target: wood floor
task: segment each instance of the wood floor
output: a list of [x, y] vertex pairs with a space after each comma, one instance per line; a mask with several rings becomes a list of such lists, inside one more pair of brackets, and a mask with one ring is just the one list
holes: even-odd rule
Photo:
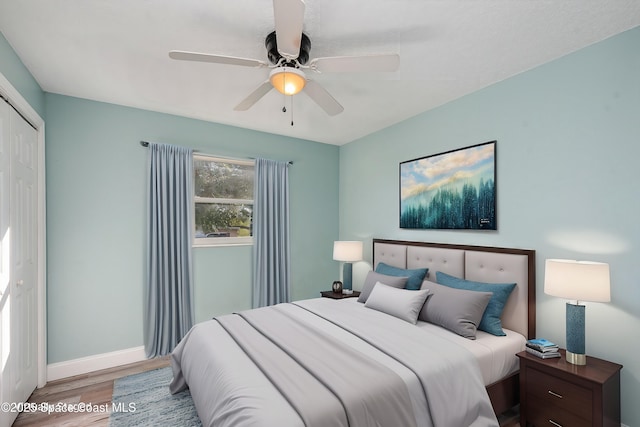
[[[111, 405], [114, 380], [118, 378], [167, 366], [169, 365], [169, 357], [164, 357], [135, 363], [50, 382], [40, 389], [36, 389], [28, 401], [36, 404], [46, 402], [53, 405], [60, 403], [68, 403], [73, 404], [82, 402], [94, 405]], [[30, 413], [22, 412], [14, 422], [13, 427], [109, 427], [109, 412], [85, 412], [73, 413], [65, 412], [48, 414], [41, 412]]]
[[[126, 376], [167, 366], [169, 365], [169, 357], [164, 357], [140, 362], [90, 373], [50, 382], [40, 389], [36, 389], [29, 399], [29, 403], [48, 403], [54, 405], [58, 403], [66, 403], [73, 404], [82, 402], [94, 405], [111, 405], [114, 380]], [[65, 412], [48, 414], [43, 412], [27, 413], [23, 412], [18, 417], [12, 427], [109, 427], [109, 412], [83, 412], [75, 413]], [[518, 413], [504, 414], [500, 419], [500, 427], [518, 427]]]

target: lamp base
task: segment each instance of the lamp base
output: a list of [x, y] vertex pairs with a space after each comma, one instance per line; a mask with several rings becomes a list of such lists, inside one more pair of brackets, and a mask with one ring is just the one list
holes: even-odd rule
[[585, 306], [577, 304], [566, 303], [566, 358], [567, 362], [577, 365], [586, 365], [585, 344]]
[[350, 290], [352, 289], [352, 263], [348, 262], [345, 262], [343, 266], [343, 289]]
[[573, 353], [569, 351], [566, 351], [566, 361], [569, 363], [576, 365], [586, 365], [586, 356], [585, 354], [581, 354]]

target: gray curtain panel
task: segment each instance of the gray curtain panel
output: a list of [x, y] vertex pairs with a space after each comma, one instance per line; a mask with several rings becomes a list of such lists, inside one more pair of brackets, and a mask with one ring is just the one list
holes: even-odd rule
[[253, 228], [254, 243], [253, 254], [253, 307], [256, 308], [290, 301], [290, 250], [288, 162], [284, 162], [262, 159], [256, 159], [255, 169]]
[[192, 150], [184, 147], [160, 144], [148, 144], [148, 214], [147, 239], [147, 283], [145, 287], [144, 336], [146, 354], [148, 358], [169, 354], [193, 324], [192, 261], [192, 230], [191, 223], [192, 215], [193, 171]]

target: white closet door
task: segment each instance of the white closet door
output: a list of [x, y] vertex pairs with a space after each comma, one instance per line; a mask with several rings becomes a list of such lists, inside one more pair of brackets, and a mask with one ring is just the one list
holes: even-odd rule
[[[38, 259], [37, 244], [38, 240], [37, 215], [37, 132], [5, 102], [0, 102], [1, 149], [0, 174], [1, 203], [0, 214], [1, 251], [0, 256], [2, 302], [0, 306], [0, 351], [2, 367], [0, 392], [3, 402], [25, 402], [37, 385], [37, 275]], [[0, 417], [15, 418], [15, 413], [0, 413]], [[8, 419], [0, 418], [0, 425], [4, 425]]]
[[[12, 402], [12, 366], [13, 358], [10, 359], [11, 353], [11, 297], [10, 289], [11, 256], [10, 235], [11, 231], [10, 222], [10, 134], [10, 117], [9, 112], [10, 106], [0, 99], [0, 402]], [[10, 413], [0, 411], [0, 427], [9, 426], [14, 418]]]
[[17, 401], [25, 401], [37, 386], [37, 249], [37, 175], [38, 171], [37, 158], [37, 131], [12, 109], [11, 114], [11, 156], [12, 196], [11, 223], [14, 230], [12, 247], [12, 275], [15, 279], [13, 293], [14, 315], [13, 319], [15, 323], [13, 330], [18, 333], [12, 336], [20, 355], [14, 381]]

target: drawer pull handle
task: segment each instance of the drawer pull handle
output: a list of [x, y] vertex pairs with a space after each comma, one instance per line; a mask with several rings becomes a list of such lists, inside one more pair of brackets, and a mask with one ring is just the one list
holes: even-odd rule
[[562, 427], [562, 425], [558, 423], [553, 421], [554, 420], [548, 420], [549, 422], [550, 423], [557, 427]]
[[563, 396], [550, 390], [549, 389], [548, 393], [551, 394], [551, 395], [561, 399], [563, 398]]

